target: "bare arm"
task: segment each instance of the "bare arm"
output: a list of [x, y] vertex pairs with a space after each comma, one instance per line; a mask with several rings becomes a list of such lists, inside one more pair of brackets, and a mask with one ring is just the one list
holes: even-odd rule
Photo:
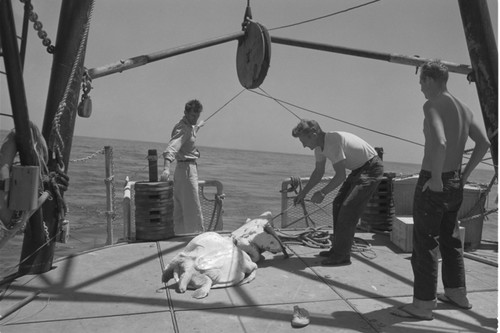
[[321, 203], [326, 195], [332, 191], [344, 182], [346, 178], [346, 174], [345, 159], [334, 164], [333, 166], [335, 173], [334, 177], [330, 181], [324, 188], [319, 191], [315, 193], [311, 199], [312, 202], [317, 203]]
[[469, 136], [475, 143], [475, 145], [471, 157], [465, 167], [462, 173], [462, 184], [465, 184], [467, 180], [471, 173], [481, 161], [491, 145], [484, 131], [482, 126], [473, 118], [469, 129]]
[[309, 192], [315, 186], [320, 182], [323, 176], [325, 171], [326, 159], [322, 161], [317, 161], [315, 165], [315, 168], [310, 176], [309, 180], [305, 187], [298, 194], [294, 200], [294, 204], [297, 204], [301, 202]]

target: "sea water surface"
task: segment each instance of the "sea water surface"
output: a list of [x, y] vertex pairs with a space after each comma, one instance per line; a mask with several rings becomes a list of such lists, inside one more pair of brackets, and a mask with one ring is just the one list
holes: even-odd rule
[[[73, 141], [68, 172], [70, 183], [68, 191], [63, 194], [68, 207], [67, 218], [70, 224], [70, 237], [67, 243], [57, 243], [55, 256], [59, 257], [105, 245], [107, 217], [104, 147], [109, 146], [112, 150], [115, 214], [113, 221], [113, 243], [123, 238], [123, 191], [126, 177], [133, 181], [149, 181], [149, 172], [147, 156], [150, 149], [155, 149], [160, 156], [166, 144], [160, 143], [85, 137], [76, 136]], [[243, 224], [248, 217], [255, 217], [266, 211], [271, 211], [274, 216], [281, 212], [281, 186], [283, 181], [295, 177], [309, 177], [314, 167], [314, 158], [312, 152], [304, 151], [310, 155], [227, 149], [200, 146], [201, 156], [198, 166], [200, 180], [217, 180], [222, 183], [225, 196], [223, 203], [223, 221], [233, 221], [232, 225], [224, 225], [225, 230], [237, 228], [239, 221]], [[23, 235], [19, 234], [0, 250], [0, 277], [15, 273], [20, 257]], [[393, 172], [399, 175], [410, 175], [419, 172], [419, 165], [385, 161], [385, 172]], [[494, 173], [492, 169], [479, 169], [471, 176], [470, 181], [487, 184], [491, 181]], [[497, 197], [496, 186], [489, 200], [491, 205]], [[333, 174], [333, 168], [328, 166], [327, 175]], [[164, 166], [161, 157], [159, 162], [159, 171]], [[3, 139], [7, 132], [1, 131], [0, 138]]]

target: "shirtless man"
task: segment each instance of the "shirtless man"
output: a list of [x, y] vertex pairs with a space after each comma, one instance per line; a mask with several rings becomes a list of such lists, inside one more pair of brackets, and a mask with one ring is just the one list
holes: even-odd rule
[[[483, 129], [476, 120], [468, 107], [447, 91], [448, 69], [439, 61], [431, 61], [422, 66], [420, 74], [421, 90], [427, 100], [423, 106], [424, 116], [423, 130], [425, 139], [425, 147], [421, 170], [415, 191], [413, 207], [413, 251], [411, 261], [414, 275], [413, 302], [399, 307], [392, 314], [425, 320], [433, 320], [432, 310], [436, 307], [437, 299], [467, 310], [472, 307], [467, 298], [463, 255], [457, 215], [463, 198], [463, 187], [474, 168], [481, 162], [490, 145]], [[461, 170], [463, 155], [468, 138], [471, 138], [475, 145], [470, 159], [463, 170]], [[442, 255], [442, 277], [445, 293], [437, 295], [438, 251]]]

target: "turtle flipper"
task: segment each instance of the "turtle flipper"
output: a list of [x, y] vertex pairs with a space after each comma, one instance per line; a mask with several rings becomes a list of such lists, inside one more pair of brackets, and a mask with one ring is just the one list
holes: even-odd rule
[[250, 282], [255, 279], [256, 275], [257, 267], [254, 268], [248, 275], [244, 276], [246, 277], [237, 284], [235, 285], [239, 286]]
[[206, 275], [204, 274], [193, 274], [192, 278], [191, 279], [191, 284], [196, 287], [199, 287], [193, 293], [192, 297], [198, 299], [204, 298], [208, 295], [210, 290], [212, 286], [213, 281]]

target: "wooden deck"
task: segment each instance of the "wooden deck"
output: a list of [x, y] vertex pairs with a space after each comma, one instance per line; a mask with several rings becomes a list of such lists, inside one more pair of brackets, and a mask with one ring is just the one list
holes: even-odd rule
[[[249, 284], [233, 288], [212, 289], [208, 297], [198, 300], [191, 297], [192, 290], [180, 295], [173, 286], [161, 284], [162, 267], [189, 241], [190, 237], [176, 238], [167, 241], [120, 244], [57, 260], [54, 264], [54, 269], [44, 274], [21, 277], [1, 289], [0, 309], [2, 313], [35, 292], [40, 291], [39, 295], [26, 305], [0, 321], [0, 332], [186, 332], [289, 332], [296, 330], [309, 332], [497, 332], [498, 298], [498, 281], [497, 266], [466, 257], [467, 286], [473, 309], [464, 311], [439, 301], [432, 321], [420, 321], [396, 317], [390, 314], [391, 308], [411, 301], [413, 276], [408, 253], [400, 253], [386, 235], [359, 232], [356, 236], [367, 240], [371, 245], [368, 251], [353, 253], [352, 265], [340, 267], [323, 267], [317, 254], [319, 250], [299, 245], [290, 245], [291, 258], [285, 260], [281, 254], [265, 254], [266, 260], [259, 263], [256, 279]], [[294, 304], [306, 309], [310, 312], [310, 325], [295, 330], [291, 325]]]

